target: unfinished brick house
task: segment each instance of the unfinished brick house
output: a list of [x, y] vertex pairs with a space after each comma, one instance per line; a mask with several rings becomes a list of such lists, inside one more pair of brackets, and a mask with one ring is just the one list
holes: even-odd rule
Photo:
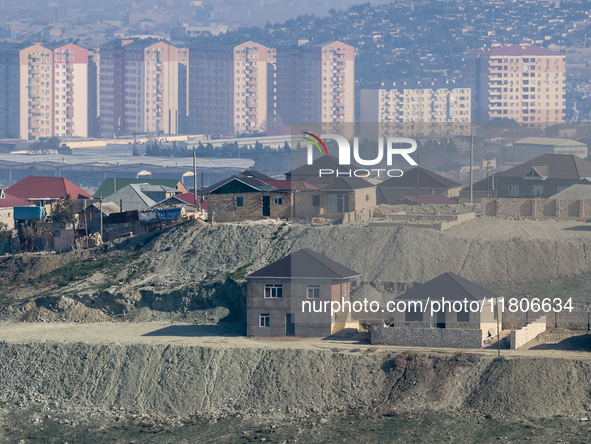
[[[350, 313], [343, 312], [332, 315], [330, 309], [330, 301], [349, 301], [350, 291], [350, 280], [361, 274], [335, 261], [309, 249], [301, 249], [247, 276], [247, 335], [265, 337], [297, 336], [306, 337], [326, 337], [350, 325]], [[325, 302], [329, 310], [324, 310]], [[320, 312], [313, 312], [321, 308]]]
[[[434, 347], [480, 348], [487, 337], [497, 332], [497, 316], [499, 314], [498, 324], [502, 325], [502, 313], [498, 314], [496, 303], [499, 295], [454, 273], [448, 272], [409, 290], [394, 299], [394, 303], [406, 302], [406, 312], [394, 312], [394, 321], [389, 328], [381, 322], [372, 326], [371, 337], [372, 344], [381, 344]], [[434, 303], [441, 303], [442, 299], [451, 303], [442, 310], [436, 310], [431, 316], [431, 308]], [[463, 300], [468, 300], [467, 311]]]
[[343, 218], [343, 215], [349, 213], [359, 213], [373, 208], [377, 205], [376, 196], [376, 187], [369, 182], [363, 179], [355, 177], [344, 177], [338, 179], [320, 190], [303, 192], [294, 196], [294, 218], [303, 220], [315, 217], [322, 217], [328, 219], [335, 220]]
[[237, 175], [232, 176], [208, 188], [207, 192], [208, 218], [216, 222], [236, 222], [248, 220], [258, 220], [267, 218], [291, 220], [292, 214], [292, 194], [301, 190], [316, 190], [317, 188], [304, 182], [293, 182], [281, 180], [276, 180], [255, 171], [245, 171]]

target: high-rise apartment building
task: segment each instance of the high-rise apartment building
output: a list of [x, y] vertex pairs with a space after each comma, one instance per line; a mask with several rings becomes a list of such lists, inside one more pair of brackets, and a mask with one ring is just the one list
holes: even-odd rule
[[2, 94], [0, 96], [0, 137], [15, 137], [31, 140], [47, 137], [88, 137], [88, 50], [73, 44], [8, 44], [0, 45], [0, 73]]
[[296, 45], [279, 46], [277, 50], [277, 116], [283, 125], [300, 122], [337, 123], [354, 121], [355, 55], [355, 48], [338, 41], [326, 43], [314, 43], [306, 41], [301, 41]]
[[100, 50], [97, 48], [88, 51], [88, 133], [89, 137], [100, 137]]
[[251, 41], [239, 44], [200, 44], [191, 47], [191, 55], [189, 65], [189, 127], [192, 134], [227, 135], [266, 130], [268, 122], [268, 72], [273, 70], [276, 50]]
[[472, 89], [472, 120], [482, 122], [504, 119], [510, 119], [520, 123], [525, 122], [545, 123], [550, 122], [562, 122], [564, 118], [565, 59], [564, 55], [547, 49], [523, 43], [518, 45], [504, 46], [494, 43], [491, 47], [469, 52], [465, 56], [465, 76], [466, 86]]
[[399, 84], [394, 83], [392, 88], [361, 89], [360, 114], [362, 122], [398, 123], [403, 122], [471, 122], [471, 92], [470, 88], [460, 86], [451, 81], [437, 82], [411, 83], [403, 82]]
[[142, 133], [177, 134], [180, 121], [185, 110], [179, 108], [179, 97], [187, 93], [182, 89], [186, 82], [178, 81], [182, 75], [186, 75], [186, 69], [178, 67], [188, 63], [188, 49], [175, 47], [163, 41], [150, 39], [123, 39], [105, 43], [100, 49], [100, 130], [103, 137], [138, 134]]

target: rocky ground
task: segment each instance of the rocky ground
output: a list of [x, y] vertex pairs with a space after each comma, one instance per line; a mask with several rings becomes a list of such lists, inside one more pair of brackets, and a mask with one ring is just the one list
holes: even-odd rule
[[413, 286], [450, 270], [510, 297], [533, 296], [565, 290], [572, 296], [577, 308], [587, 308], [591, 302], [591, 263], [587, 251], [591, 245], [591, 224], [561, 221], [508, 221], [489, 218], [477, 218], [443, 232], [421, 228], [372, 227], [362, 224], [313, 227], [290, 224], [266, 226], [251, 224], [204, 225], [187, 223], [158, 234], [145, 235], [95, 249], [48, 255], [19, 255], [0, 259], [0, 321], [59, 321], [98, 322], [110, 320], [137, 322], [164, 320], [175, 322], [215, 323], [221, 320], [242, 322], [245, 309], [245, 276], [297, 249], [307, 247], [345, 264], [363, 275], [352, 285], [353, 298], [385, 301]]
[[316, 227], [293, 224], [258, 225], [254, 223], [211, 225], [191, 223], [91, 249], [60, 254], [32, 254], [0, 257], [0, 442], [295, 442], [307, 443], [326, 442], [518, 442], [588, 442], [589, 415], [591, 408], [591, 348], [589, 336], [556, 331], [522, 351], [505, 351], [499, 361], [493, 349], [458, 353], [452, 350], [417, 350], [369, 346], [365, 338], [314, 342], [256, 341], [244, 339], [245, 275], [305, 246], [347, 265], [363, 275], [352, 285], [353, 298], [383, 301], [449, 270], [510, 297], [552, 295], [571, 296], [580, 309], [591, 303], [591, 260], [586, 256], [591, 243], [591, 224], [569, 221], [506, 221], [480, 217], [442, 232], [417, 227], [375, 227], [362, 223]]

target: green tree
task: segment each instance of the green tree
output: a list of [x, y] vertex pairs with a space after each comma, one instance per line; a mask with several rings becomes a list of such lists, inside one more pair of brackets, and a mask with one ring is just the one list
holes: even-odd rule
[[54, 224], [58, 224], [64, 226], [69, 224], [73, 224], [76, 220], [74, 205], [74, 202], [68, 194], [65, 199], [62, 199], [56, 202], [52, 210], [51, 216]]
[[0, 222], [0, 244], [5, 243], [12, 237], [12, 230], [9, 229], [7, 224]]

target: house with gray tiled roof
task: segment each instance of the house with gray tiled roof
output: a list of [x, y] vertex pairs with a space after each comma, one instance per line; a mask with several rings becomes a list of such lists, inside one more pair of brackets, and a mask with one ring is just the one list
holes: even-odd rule
[[[270, 337], [294, 336], [309, 337], [326, 337], [351, 325], [350, 312], [331, 313], [330, 301], [350, 301], [350, 280], [361, 275], [348, 267], [310, 249], [304, 248], [288, 255], [262, 268], [247, 276], [247, 336]], [[325, 307], [325, 301], [328, 305], [328, 310], [317, 311], [320, 306]]]

